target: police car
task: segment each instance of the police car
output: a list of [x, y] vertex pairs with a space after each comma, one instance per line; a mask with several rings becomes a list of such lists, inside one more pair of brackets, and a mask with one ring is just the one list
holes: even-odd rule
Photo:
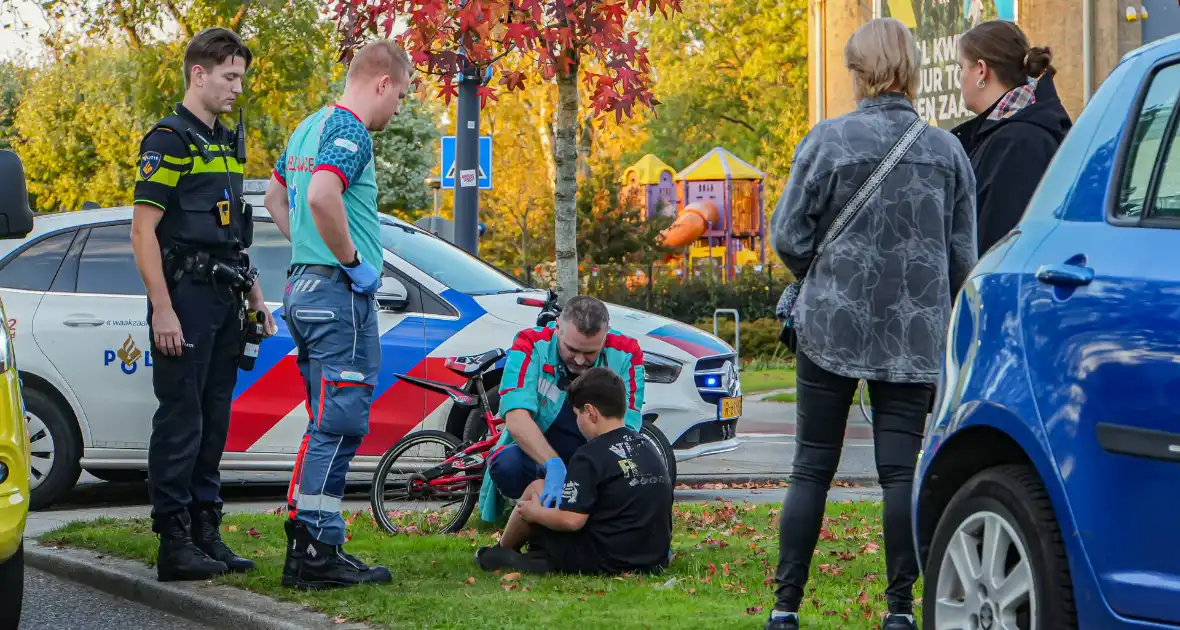
[[[83, 470], [108, 481], [144, 479], [155, 398], [151, 386], [152, 363], [146, 317], [147, 298], [130, 244], [131, 207], [36, 216], [33, 231], [23, 241], [0, 241], [0, 290], [21, 362], [32, 455], [32, 508], [43, 508], [73, 488]], [[440, 428], [462, 438], [469, 413], [446, 398], [393, 378], [396, 372], [462, 385], [461, 377], [445, 367], [446, 357], [478, 354], [497, 347], [507, 349], [518, 331], [535, 324], [538, 308], [517, 303], [520, 296], [544, 300], [546, 292], [533, 289], [437, 236], [392, 217], [382, 216], [385, 276], [378, 296], [383, 362], [371, 416], [371, 430], [352, 465], [355, 472], [372, 472], [381, 455], [407, 432]], [[645, 355], [646, 383], [644, 416], [673, 447], [678, 462], [737, 448], [736, 424], [742, 413], [742, 396], [733, 347], [709, 334], [663, 317], [610, 305], [612, 327], [638, 340]], [[247, 197], [255, 207], [255, 236], [250, 252], [265, 298], [276, 316], [279, 333], [263, 342], [253, 371], [240, 371], [222, 471], [291, 471], [308, 418], [302, 381], [295, 363], [294, 344], [280, 314], [291, 247], [261, 204], [266, 181], [247, 181]], [[497, 372], [487, 382], [498, 383]]]

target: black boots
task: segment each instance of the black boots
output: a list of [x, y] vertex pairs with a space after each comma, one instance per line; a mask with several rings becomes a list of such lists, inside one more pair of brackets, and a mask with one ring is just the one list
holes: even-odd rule
[[287, 554], [284, 565], [282, 580], [283, 586], [292, 586], [304, 590], [317, 590], [374, 583], [389, 583], [393, 577], [385, 566], [370, 568], [343, 550], [341, 546], [325, 544], [313, 538], [305, 525], [293, 519], [288, 519], [285, 528], [288, 537]]
[[192, 515], [192, 531], [194, 544], [209, 557], [226, 565], [228, 572], [245, 572], [256, 567], [254, 561], [237, 556], [222, 540], [219, 532], [222, 516], [221, 510], [215, 507], [206, 506], [193, 509]]
[[226, 572], [227, 568], [225, 563], [212, 559], [197, 547], [190, 536], [190, 515], [186, 512], [155, 518], [153, 524], [153, 531], [159, 534], [159, 546], [156, 566], [159, 581], [194, 580], [205, 580]]

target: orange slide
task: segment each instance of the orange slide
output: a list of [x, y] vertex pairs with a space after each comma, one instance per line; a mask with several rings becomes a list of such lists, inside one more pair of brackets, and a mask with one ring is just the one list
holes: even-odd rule
[[660, 244], [669, 247], [682, 247], [696, 241], [711, 225], [715, 225], [719, 218], [719, 212], [715, 204], [710, 200], [706, 199], [689, 204], [680, 211], [674, 223], [660, 234]]

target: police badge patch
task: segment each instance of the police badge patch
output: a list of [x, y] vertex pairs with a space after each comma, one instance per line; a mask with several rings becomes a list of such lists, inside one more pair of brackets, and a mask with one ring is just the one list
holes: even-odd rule
[[144, 179], [148, 179], [158, 170], [162, 157], [160, 153], [153, 151], [148, 151], [141, 155], [139, 166], [140, 174]]

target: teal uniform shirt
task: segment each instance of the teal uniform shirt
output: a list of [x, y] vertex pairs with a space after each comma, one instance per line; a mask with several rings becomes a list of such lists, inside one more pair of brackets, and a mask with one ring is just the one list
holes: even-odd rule
[[[556, 322], [551, 322], [545, 327], [522, 330], [516, 337], [507, 357], [499, 388], [500, 402], [498, 411], [501, 417], [516, 409], [528, 410], [543, 434], [553, 425], [566, 401], [566, 392], [558, 387], [559, 375], [556, 366], [561, 362], [556, 335]], [[627, 397], [627, 408], [624, 418], [625, 425], [638, 432], [641, 427], [645, 385], [643, 353], [637, 341], [614, 330], [609, 330], [595, 367], [607, 367], [622, 379]], [[485, 468], [484, 480], [480, 490], [479, 504], [482, 520], [490, 522], [497, 520], [502, 508], [501, 497], [494, 484], [489, 466]], [[496, 446], [505, 446], [516, 443], [505, 428]]]
[[328, 170], [338, 176], [344, 184], [343, 200], [350, 234], [363, 260], [373, 265], [380, 271], [383, 260], [377, 204], [377, 189], [371, 137], [366, 127], [354, 113], [338, 105], [331, 105], [321, 109], [302, 121], [292, 134], [285, 150], [275, 166], [274, 175], [288, 190], [292, 252], [291, 265], [312, 264], [339, 266], [339, 262], [324, 242], [316, 227], [308, 205], [306, 194], [314, 171]]

